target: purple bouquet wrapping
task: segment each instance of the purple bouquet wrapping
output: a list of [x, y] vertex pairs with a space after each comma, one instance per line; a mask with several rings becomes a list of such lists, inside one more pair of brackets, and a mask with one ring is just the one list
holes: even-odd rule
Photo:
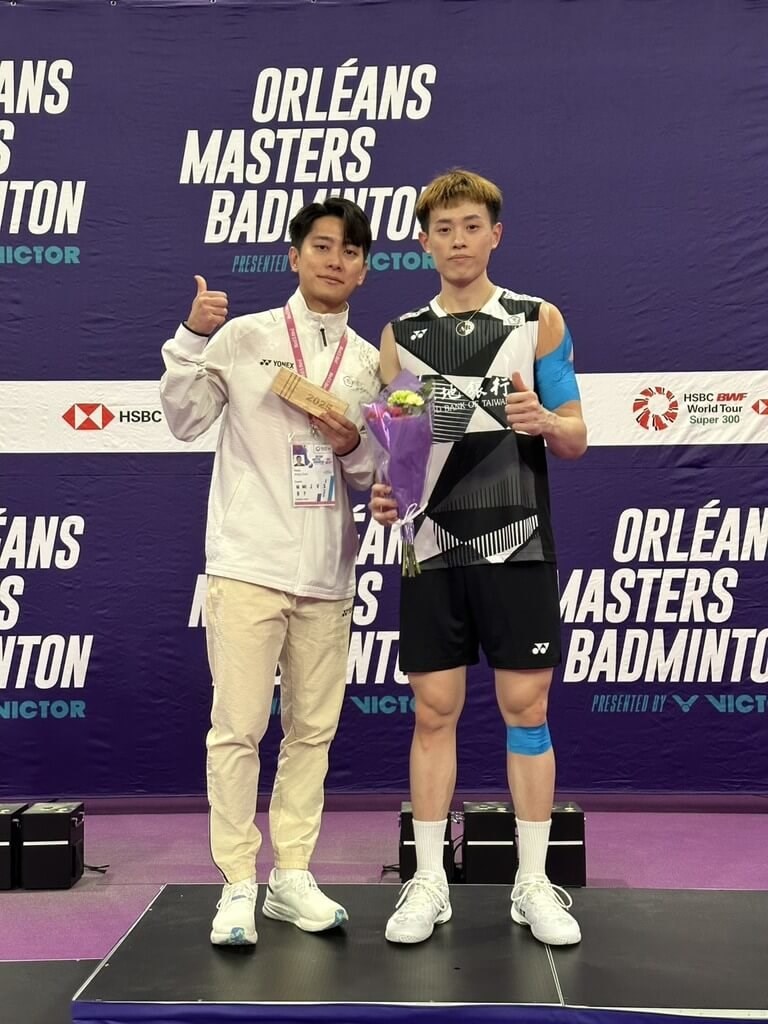
[[361, 405], [370, 437], [379, 479], [391, 487], [391, 497], [396, 501], [398, 518], [394, 525], [400, 528], [402, 540], [402, 575], [415, 577], [420, 571], [414, 548], [414, 521], [423, 509], [422, 502], [432, 441], [432, 405], [431, 386], [422, 384], [418, 377], [408, 371], [402, 371], [392, 383], [384, 389], [373, 402]]

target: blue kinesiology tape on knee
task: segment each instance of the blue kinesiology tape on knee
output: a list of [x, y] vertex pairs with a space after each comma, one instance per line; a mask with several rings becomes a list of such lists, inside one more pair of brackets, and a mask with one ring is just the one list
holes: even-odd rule
[[551, 739], [547, 723], [533, 727], [507, 726], [507, 753], [533, 756], [545, 753], [552, 748]]
[[546, 409], [553, 410], [568, 402], [581, 400], [573, 364], [573, 345], [570, 333], [566, 325], [563, 340], [556, 349], [534, 362], [535, 388], [542, 404]]

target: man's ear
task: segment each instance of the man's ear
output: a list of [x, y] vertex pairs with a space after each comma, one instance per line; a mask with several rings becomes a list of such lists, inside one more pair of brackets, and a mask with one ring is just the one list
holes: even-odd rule
[[294, 246], [290, 246], [288, 254], [289, 262], [290, 267], [293, 272], [298, 272], [298, 268], [299, 252]]

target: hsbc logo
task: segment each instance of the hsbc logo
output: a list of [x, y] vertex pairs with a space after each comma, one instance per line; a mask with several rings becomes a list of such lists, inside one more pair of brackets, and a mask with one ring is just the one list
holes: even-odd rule
[[102, 430], [114, 420], [115, 416], [106, 406], [100, 403], [75, 403], [61, 416], [67, 424], [75, 430], [82, 431]]
[[751, 407], [756, 414], [764, 416], [768, 416], [768, 399], [758, 399]]
[[533, 644], [531, 651], [532, 654], [546, 654], [549, 648], [550, 644], [549, 642], [539, 642]]
[[159, 409], [137, 408], [121, 408], [117, 414], [113, 413], [108, 407], [101, 403], [75, 403], [61, 417], [74, 429], [79, 431], [103, 430], [116, 419], [121, 424], [144, 424], [161, 423], [163, 419], [162, 413]]

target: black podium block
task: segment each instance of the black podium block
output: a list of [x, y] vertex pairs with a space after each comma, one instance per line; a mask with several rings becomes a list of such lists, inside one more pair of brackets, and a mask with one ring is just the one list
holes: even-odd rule
[[0, 804], [0, 890], [7, 890], [17, 887], [20, 883], [20, 866], [21, 838], [20, 821], [21, 815], [28, 805], [24, 804]]
[[463, 876], [465, 882], [473, 884], [513, 883], [518, 864], [515, 836], [515, 817], [512, 804], [508, 802], [463, 802], [464, 832], [462, 842]]
[[76, 883], [83, 874], [84, 864], [84, 808], [81, 802], [59, 803], [34, 803], [21, 814], [21, 886], [26, 889], [67, 889]]
[[[402, 802], [400, 816], [399, 866], [400, 879], [404, 882], [412, 878], [416, 870], [416, 859], [413, 826], [413, 814], [410, 802]], [[447, 878], [449, 883], [453, 881], [455, 872], [454, 855], [451, 831], [451, 818], [449, 814], [447, 822], [444, 843], [444, 856], [443, 860]]]
[[[464, 832], [462, 843], [464, 882], [478, 884], [513, 883], [518, 863], [514, 809], [512, 803], [494, 802], [469, 803], [464, 802]], [[585, 816], [583, 811], [575, 802], [554, 803], [546, 864], [547, 875], [554, 884], [575, 887], [586, 886]]]
[[571, 802], [554, 804], [552, 814], [552, 823], [547, 858], [547, 874], [552, 882], [559, 885], [579, 887], [587, 885], [586, 872], [585, 822], [584, 812], [579, 805]]

